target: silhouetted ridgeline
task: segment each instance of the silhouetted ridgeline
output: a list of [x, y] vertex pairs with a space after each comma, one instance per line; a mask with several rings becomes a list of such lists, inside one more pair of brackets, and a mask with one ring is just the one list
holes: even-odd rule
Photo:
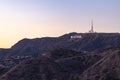
[[[104, 48], [112, 46], [113, 47], [120, 47], [120, 34], [118, 33], [70, 33], [59, 37], [47, 37], [32, 39], [25, 39], [21, 40], [13, 46], [8, 50], [0, 50], [0, 55], [6, 54], [10, 56], [11, 55], [31, 55], [31, 54], [35, 56], [38, 55], [40, 55], [44, 53], [48, 52], [57, 48], [61, 48], [74, 50], [79, 51], [92, 51], [104, 49]], [[74, 37], [77, 36], [76, 38]]]

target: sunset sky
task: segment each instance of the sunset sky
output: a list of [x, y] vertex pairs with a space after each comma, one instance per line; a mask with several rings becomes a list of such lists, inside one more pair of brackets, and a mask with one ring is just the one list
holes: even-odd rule
[[77, 32], [79, 33], [84, 32], [88, 32], [88, 31], [90, 28], [91, 19], [95, 20], [94, 21], [94, 27], [95, 31], [100, 32], [120, 32], [120, 0], [0, 0], [0, 48], [9, 48], [18, 41], [24, 38], [34, 38], [39, 37], [37, 38], [48, 36], [58, 36], [62, 35], [66, 33], [73, 32]]

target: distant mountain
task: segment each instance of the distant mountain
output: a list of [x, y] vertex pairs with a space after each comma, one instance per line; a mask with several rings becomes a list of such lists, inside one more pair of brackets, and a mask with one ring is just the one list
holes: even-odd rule
[[110, 48], [100, 51], [87, 53], [77, 52], [72, 50], [64, 49], [58, 49], [51, 52], [44, 56], [42, 56], [36, 59], [24, 61], [18, 65], [14, 67], [6, 73], [1, 77], [1, 80], [120, 80], [120, 48]]
[[69, 49], [79, 51], [90, 51], [101, 50], [107, 47], [111, 46], [116, 47], [120, 47], [120, 34], [118, 33], [70, 33], [59, 37], [47, 37], [32, 39], [25, 39], [21, 40], [10, 48], [9, 50], [3, 51], [0, 50], [0, 52], [1, 56], [4, 52], [4, 54], [8, 53], [9, 56], [14, 55], [34, 55], [34, 56], [43, 54], [55, 49], [60, 48]]
[[0, 48], [0, 56], [7, 55], [10, 51], [10, 49], [6, 49]]

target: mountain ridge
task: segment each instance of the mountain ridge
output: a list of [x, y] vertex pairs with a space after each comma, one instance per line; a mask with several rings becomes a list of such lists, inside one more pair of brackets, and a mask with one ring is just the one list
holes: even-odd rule
[[[57, 37], [47, 37], [31, 39], [25, 38], [19, 41], [9, 49], [5, 50], [4, 51], [0, 50], [0, 54], [3, 55], [5, 55], [1, 53], [4, 53], [10, 55], [8, 56], [15, 55], [34, 55], [32, 54], [40, 55], [44, 53], [46, 53], [57, 48], [63, 48], [70, 49], [78, 51], [90, 51], [101, 50], [109, 46], [118, 47], [120, 47], [120, 34], [118, 33], [77, 33], [73, 32], [71, 33], [65, 34], [61, 36]], [[81, 36], [81, 38], [78, 38], [74, 39], [76, 38], [71, 39], [71, 36]], [[6, 53], [5, 52], [6, 50]]]

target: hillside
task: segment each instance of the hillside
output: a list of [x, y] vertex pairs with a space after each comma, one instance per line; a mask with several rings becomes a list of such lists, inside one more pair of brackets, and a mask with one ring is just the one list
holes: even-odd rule
[[66, 80], [64, 79], [63, 78], [64, 74], [63, 76], [62, 71], [60, 67], [60, 66], [53, 61], [45, 57], [41, 57], [36, 59], [24, 61], [15, 67], [12, 68], [12, 69], [2, 76], [2, 80]]
[[[95, 79], [102, 80], [109, 80], [109, 76], [114, 80], [119, 80], [119, 58], [120, 48], [117, 47], [120, 47], [120, 34], [118, 33], [70, 33], [59, 37], [47, 37], [32, 39], [25, 39], [21, 40], [10, 48], [11, 49], [0, 49], [0, 64], [4, 65], [4, 69], [2, 66], [1, 69], [2, 69], [0, 73], [2, 77], [2, 80], [30, 80], [32, 79], [37, 80], [41, 79], [42, 80], [71, 80], [71, 78], [76, 77], [80, 80], [97, 80]], [[112, 77], [110, 76], [112, 73], [116, 73]], [[8, 72], [8, 68], [10, 69]], [[100, 71], [98, 70], [101, 69]]]
[[87, 69], [87, 70], [82, 73], [82, 75], [80, 75], [80, 79], [78, 80], [120, 80], [120, 49], [115, 49], [117, 50], [112, 49], [110, 50], [106, 51], [108, 52], [105, 51], [104, 53], [106, 53], [106, 56], [104, 56], [101, 60], [97, 62], [92, 66]]
[[2, 65], [0, 65], [0, 77], [8, 71], [9, 69]]
[[[50, 51], [59, 48], [57, 49], [61, 48], [74, 50], [79, 51], [92, 51], [101, 50], [107, 47], [111, 46], [116, 47], [120, 47], [120, 34], [118, 33], [70, 33], [59, 37], [47, 37], [32, 39], [25, 39], [21, 40], [10, 48], [11, 49], [4, 51], [6, 50], [2, 51], [4, 50], [1, 51], [0, 49], [0, 53], [1, 55], [6, 54], [10, 56], [15, 55], [13, 56], [18, 55], [31, 55], [35, 56], [40, 55], [44, 53], [46, 53]], [[77, 36], [81, 36], [81, 38], [71, 38], [72, 35], [72, 37]]]
[[110, 48], [97, 52], [87, 53], [77, 52], [72, 50], [60, 49], [55, 50], [42, 57], [42, 56], [36, 59], [28, 60], [24, 61], [18, 65], [14, 67], [2, 76], [1, 80], [74, 80], [75, 77], [77, 78], [75, 80], [120, 80], [120, 48]]
[[42, 56], [36, 59], [28, 60], [22, 62], [16, 66], [12, 68], [8, 72], [3, 75], [1, 79], [4, 80], [34, 80], [32, 79], [37, 80], [55, 80], [53, 79], [58, 80], [67, 80], [69, 79], [71, 75], [77, 74], [82, 72], [97, 61], [101, 59], [101, 58], [98, 54], [98, 56], [93, 54], [93, 55], [86, 54], [81, 52], [77, 52], [72, 50], [64, 49], [56, 49], [58, 50], [54, 50], [47, 54], [48, 55]]

